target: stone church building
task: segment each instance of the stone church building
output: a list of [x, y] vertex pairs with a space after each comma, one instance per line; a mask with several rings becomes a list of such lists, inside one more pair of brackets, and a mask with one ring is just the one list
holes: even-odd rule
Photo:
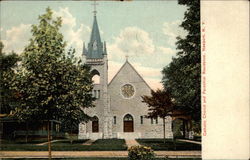
[[[96, 96], [95, 107], [86, 109], [85, 112], [89, 115], [94, 117], [93, 120], [86, 123], [81, 123], [79, 126], [79, 139], [85, 138], [92, 139], [123, 138], [127, 139], [142, 138], [163, 138], [163, 122], [161, 118], [153, 119], [145, 118], [148, 112], [148, 108], [144, 102], [143, 104], [141, 96], [146, 95], [150, 95], [151, 89], [149, 85], [144, 80], [129, 61], [127, 60], [116, 74], [112, 80], [108, 83], [108, 64], [106, 43], [101, 41], [101, 39], [97, 21], [96, 14], [94, 14], [94, 20], [90, 40], [87, 47], [83, 46], [83, 56], [87, 59], [85, 63], [91, 66], [91, 72], [96, 81], [92, 93], [95, 98]], [[169, 116], [166, 121], [166, 138], [172, 138], [172, 132], [171, 125], [172, 121]]]

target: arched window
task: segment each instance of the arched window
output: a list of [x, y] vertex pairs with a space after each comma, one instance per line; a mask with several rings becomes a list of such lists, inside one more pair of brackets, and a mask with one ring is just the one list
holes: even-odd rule
[[100, 74], [95, 68], [92, 72], [91, 70], [92, 80], [94, 83], [95, 84], [100, 84]]
[[94, 75], [92, 78], [93, 83], [96, 84], [100, 84], [100, 76], [98, 75]]
[[99, 120], [97, 116], [94, 116], [92, 120], [92, 132], [95, 133], [99, 132]]
[[126, 114], [124, 117], [123, 121], [124, 123], [124, 132], [134, 132], [133, 118], [130, 114]]

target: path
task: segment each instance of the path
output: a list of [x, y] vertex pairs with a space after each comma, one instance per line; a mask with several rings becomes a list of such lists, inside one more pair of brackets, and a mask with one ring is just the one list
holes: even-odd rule
[[[68, 158], [87, 157], [127, 157], [128, 153], [127, 151], [52, 151], [52, 157], [55, 158]], [[48, 156], [48, 152], [46, 151], [0, 151], [0, 158], [47, 158]], [[159, 157], [166, 157], [166, 156], [170, 158], [200, 158], [201, 156], [201, 151], [155, 151], [156, 156]]]
[[180, 139], [176, 139], [179, 141], [188, 142], [189, 143], [200, 144], [201, 146], [201, 142], [196, 141], [192, 140]]
[[139, 146], [140, 144], [134, 139], [125, 139], [126, 144], [128, 148], [132, 146]]
[[91, 145], [93, 144], [91, 143], [93, 143], [97, 140], [90, 140], [92, 139], [88, 140], [81, 145], [88, 145], [86, 146]]
[[[45, 142], [43, 143], [35, 144], [39, 146], [43, 145], [47, 145], [48, 143], [49, 142]], [[64, 140], [52, 140], [51, 143], [57, 142], [60, 141], [66, 141]]]

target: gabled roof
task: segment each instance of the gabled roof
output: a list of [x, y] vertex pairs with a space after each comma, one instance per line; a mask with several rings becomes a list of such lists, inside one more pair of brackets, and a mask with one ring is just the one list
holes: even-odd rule
[[129, 65], [135, 72], [142, 80], [147, 86], [151, 89], [151, 88], [143, 78], [132, 65], [127, 59], [126, 61], [116, 74], [109, 83], [108, 86], [112, 83], [117, 76], [122, 70], [126, 65]]

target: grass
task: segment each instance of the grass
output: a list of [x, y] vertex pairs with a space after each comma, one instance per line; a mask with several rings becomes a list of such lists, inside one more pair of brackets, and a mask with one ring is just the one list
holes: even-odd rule
[[[127, 150], [127, 146], [125, 144], [125, 140], [123, 139], [100, 139], [96, 141], [91, 145], [87, 146], [86, 145], [82, 145], [86, 140], [74, 140], [72, 144], [71, 145], [70, 140], [65, 139], [67, 140], [64, 140], [52, 143], [52, 150], [55, 151], [120, 151]], [[177, 140], [175, 146], [172, 139], [168, 139], [166, 140], [166, 144], [163, 143], [163, 139], [137, 139], [138, 142], [142, 145], [148, 146], [155, 150], [201, 150], [201, 145], [186, 142], [182, 142]], [[41, 141], [34, 140], [36, 141], [31, 141], [27, 144], [22, 141], [1, 141], [1, 150], [10, 151], [47, 151], [48, 149], [47, 145], [38, 146], [36, 142], [41, 143]]]
[[151, 147], [154, 150], [168, 150], [172, 151], [177, 150], [177, 151], [184, 150], [201, 150], [201, 145], [197, 144], [190, 143], [186, 142], [182, 142], [177, 140], [176, 141], [175, 145], [174, 142], [172, 139], [166, 139], [166, 143], [164, 145], [164, 140], [162, 139], [137, 139], [137, 142], [142, 145]]
[[75, 151], [114, 151], [123, 150], [127, 150], [127, 148], [125, 144], [125, 140], [121, 139], [98, 139], [98, 140], [93, 143], [94, 144], [87, 146], [81, 144], [83, 143], [75, 143], [71, 144], [66, 142], [57, 142], [52, 144], [52, 146], [53, 150], [58, 151], [64, 151], [68, 150]]
[[[82, 145], [86, 140], [76, 140], [71, 144], [69, 140], [65, 140], [57, 142], [52, 143], [52, 150], [55, 151], [112, 151], [123, 150], [127, 150], [127, 146], [125, 144], [125, 140], [121, 139], [100, 139], [96, 141], [93, 144], [88, 146]], [[17, 143], [14, 141], [12, 142], [2, 142], [1, 146], [1, 150], [10, 151], [46, 151], [48, 150], [48, 146], [46, 145], [39, 146], [34, 144], [34, 142], [29, 142], [28, 144], [24, 143]]]
[[[0, 144], [1, 143], [2, 144], [26, 144], [26, 143], [25, 139], [18, 139], [14, 140], [1, 140]], [[46, 139], [36, 139], [34, 140], [30, 140], [29, 139], [28, 144], [37, 144], [46, 142]]]

